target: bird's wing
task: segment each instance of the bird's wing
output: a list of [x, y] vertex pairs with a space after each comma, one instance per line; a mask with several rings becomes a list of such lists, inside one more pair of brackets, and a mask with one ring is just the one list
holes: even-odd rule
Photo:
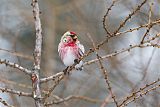
[[78, 45], [79, 49], [79, 55], [82, 56], [84, 55], [85, 50], [83, 45], [79, 43]]

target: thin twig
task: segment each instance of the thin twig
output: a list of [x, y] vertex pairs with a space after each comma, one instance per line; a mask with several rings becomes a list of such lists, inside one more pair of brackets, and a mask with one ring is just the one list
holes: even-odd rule
[[19, 95], [17, 96], [21, 96], [32, 97], [32, 93], [28, 93], [20, 91], [17, 91], [12, 89], [6, 88], [1, 88], [0, 86], [0, 90], [3, 92], [14, 94]]
[[20, 71], [24, 72], [26, 74], [31, 75], [31, 71], [30, 70], [23, 67], [15, 63], [13, 63], [9, 61], [5, 60], [7, 59], [3, 60], [0, 59], [0, 64], [5, 64], [5, 65], [19, 70]]
[[[107, 38], [99, 43], [96, 47], [95, 49], [93, 49], [95, 48], [92, 48], [87, 52], [85, 54], [80, 60], [81, 60], [88, 56], [95, 51], [96, 48], [97, 49], [99, 49], [104, 43], [108, 42], [108, 40], [112, 37], [109, 38]], [[52, 75], [52, 76], [41, 79], [42, 84], [44, 82], [46, 82], [51, 80], [55, 80], [53, 79], [57, 76], [55, 75], [59, 76], [57, 74], [56, 74]], [[118, 33], [118, 31], [115, 35], [111, 35], [113, 36], [111, 37], [118, 35], [132, 31], [132, 28], [131, 30]], [[142, 27], [146, 27], [149, 25], [147, 24], [145, 25], [143, 25], [137, 28], [133, 29], [133, 31], [138, 29]], [[160, 20], [156, 21], [151, 23], [151, 24], [155, 24], [160, 23]], [[147, 1], [144, 1], [141, 5], [136, 8], [136, 9], [139, 8], [137, 9], [141, 8], [141, 7], [144, 3], [145, 2]], [[113, 56], [117, 54], [117, 52], [114, 53], [116, 54], [112, 54], [108, 56], [107, 54], [107, 57]], [[84, 62], [84, 65], [89, 64], [87, 61], [85, 64]], [[129, 47], [127, 50], [123, 50], [122, 52], [129, 50]], [[62, 73], [63, 74], [63, 72], [60, 72], [60, 76], [59, 74], [60, 77]], [[139, 47], [137, 45], [132, 48], [137, 47]], [[95, 60], [98, 61], [96, 58]], [[94, 59], [93, 61], [94, 63]], [[92, 63], [92, 61], [90, 62]]]
[[136, 12], [140, 10], [143, 5], [148, 1], [146, 0], [144, 0], [141, 4], [136, 7], [138, 8], [135, 8], [133, 12], [128, 15], [125, 19], [119, 26], [115, 32], [112, 34], [114, 35], [119, 32], [120, 29], [125, 26], [126, 22], [130, 19], [131, 19], [131, 18]]
[[4, 100], [0, 97], [0, 103], [1, 103], [5, 106], [10, 107], [14, 107], [14, 106], [9, 104]]
[[40, 79], [41, 84], [42, 83], [47, 82], [51, 80], [54, 80], [58, 77], [64, 74], [63, 72], [59, 72], [59, 73], [54, 74], [56, 75], [48, 76], [50, 77]]
[[99, 56], [98, 51], [95, 47], [96, 47], [96, 46], [91, 36], [89, 35], [88, 35], [92, 43], [94, 48], [95, 48], [96, 51], [95, 50], [96, 54], [99, 64], [100, 68], [103, 74], [104, 74], [105, 80], [108, 86], [108, 90], [109, 90], [113, 100], [117, 107], [118, 107], [118, 103], [116, 99], [116, 97], [113, 92], [112, 88], [110, 84], [108, 75], [107, 71], [104, 67], [101, 61], [101, 57]]
[[112, 7], [113, 7], [117, 0], [113, 0], [112, 4], [110, 5], [105, 14], [103, 18], [103, 22], [102, 20], [103, 24], [103, 27], [106, 32], [110, 37], [111, 35], [111, 34], [107, 28], [106, 27], [106, 19]]
[[[118, 51], [116, 51], [112, 53], [101, 57], [101, 60], [112, 57], [124, 52], [129, 51], [132, 49], [139, 47], [142, 48], [143, 47], [153, 46], [157, 47], [155, 46], [159, 47], [158, 46], [154, 44], [155, 45], [151, 44], [153, 45], [148, 44], [144, 46], [143, 45], [143, 44], [148, 43], [153, 40], [159, 37], [160, 35], [160, 34], [157, 34], [156, 36], [146, 41], [142, 44], [130, 45], [130, 47], [123, 49], [122, 49]], [[60, 72], [58, 73], [53, 75], [45, 78], [42, 78], [41, 81], [43, 83], [47, 82], [51, 80], [54, 80], [58, 77], [63, 75], [64, 73], [65, 72]], [[86, 61], [83, 65], [83, 66], [88, 65], [89, 65], [98, 61], [97, 57], [96, 59], [90, 60], [91, 61]], [[71, 72], [69, 71], [73, 69], [71, 69], [67, 71]], [[74, 64], [72, 67], [74, 68]], [[85, 54], [86, 56], [88, 55], [86, 54]]]
[[142, 25], [139, 26], [135, 28], [132, 28], [128, 30], [121, 32], [116, 33], [115, 36], [121, 35], [127, 33], [132, 32], [136, 30], [140, 30], [138, 29], [143, 28], [150, 26], [157, 25], [155, 24], [160, 24], [160, 19], [158, 19], [158, 20], [150, 22], [150, 25], [149, 23]]
[[50, 88], [49, 89], [45, 95], [43, 99], [45, 100], [50, 96], [52, 92], [63, 78], [64, 78], [64, 75], [60, 75], [62, 76], [58, 76], [56, 80], [55, 78], [54, 85]]
[[[149, 43], [154, 40], [160, 36], [160, 33], [157, 33], [159, 34], [155, 34], [157, 35], [153, 37], [148, 40], [144, 41], [143, 44], [130, 45], [130, 47], [122, 49], [119, 50], [107, 55], [101, 57], [101, 60], [108, 58], [110, 58], [117, 55], [127, 51], [131, 51], [130, 50], [138, 47], [143, 48], [143, 47], [147, 47], [151, 46], [158, 47], [158, 45]], [[83, 66], [87, 65], [91, 65], [89, 64], [94, 63], [98, 61], [97, 57], [96, 59], [90, 60], [91, 61], [86, 61], [83, 65]], [[147, 44], [148, 43], [150, 44]]]
[[149, 13], [148, 22], [149, 26], [148, 26], [144, 35], [142, 38], [141, 42], [142, 44], [145, 38], [148, 34], [152, 27], [151, 23], [150, 25], [151, 21], [152, 9], [153, 4], [150, 5]]
[[160, 85], [155, 85], [157, 86], [152, 87], [149, 89], [140, 93], [139, 95], [135, 97], [131, 100], [120, 106], [118, 107], [123, 107], [136, 100], [137, 99], [138, 99], [144, 95], [145, 95], [150, 92], [160, 87]]
[[144, 90], [148, 88], [149, 87], [150, 87], [155, 84], [159, 82], [160, 82], [160, 81], [159, 77], [157, 80], [149, 84], [146, 84], [145, 86], [134, 92], [131, 93], [133, 94], [128, 95], [124, 100], [123, 98], [123, 102], [118, 106], [121, 107], [123, 105], [125, 105], [127, 101], [131, 99], [132, 97], [134, 99], [137, 94], [140, 93], [140, 94], [144, 92]]

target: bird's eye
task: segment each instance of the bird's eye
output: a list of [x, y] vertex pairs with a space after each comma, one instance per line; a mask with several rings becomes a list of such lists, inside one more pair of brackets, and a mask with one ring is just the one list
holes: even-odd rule
[[65, 38], [64, 37], [63, 42], [67, 42], [67, 39]]

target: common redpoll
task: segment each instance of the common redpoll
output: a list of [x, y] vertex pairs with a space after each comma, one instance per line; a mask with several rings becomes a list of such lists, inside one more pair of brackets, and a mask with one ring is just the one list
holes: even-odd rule
[[[80, 45], [80, 41], [79, 41], [76, 33], [75, 32], [67, 31], [61, 38], [58, 48], [59, 55], [65, 66], [70, 66], [74, 64], [76, 59], [78, 59], [82, 56], [83, 56], [85, 49], [84, 51], [84, 47], [81, 43]], [[76, 65], [75, 68], [81, 70], [82, 68], [82, 66], [83, 62], [81, 61], [80, 60], [79, 64]]]

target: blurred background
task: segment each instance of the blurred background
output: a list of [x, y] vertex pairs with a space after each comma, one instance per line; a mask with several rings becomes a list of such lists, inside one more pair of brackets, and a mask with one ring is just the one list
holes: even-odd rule
[[[63, 70], [65, 67], [61, 61], [57, 51], [58, 44], [63, 33], [69, 30], [77, 33], [81, 42], [85, 47], [86, 52], [92, 47], [92, 43], [86, 34], [90, 34], [97, 45], [100, 41], [104, 40], [107, 35], [103, 28], [102, 21], [104, 15], [107, 9], [111, 4], [113, 0], [39, 0], [40, 11], [42, 12], [41, 17], [43, 32], [43, 45], [41, 69], [41, 77], [47, 77]], [[0, 50], [0, 59], [6, 59], [12, 62], [15, 62], [32, 70], [34, 45], [35, 39], [35, 33], [34, 22], [32, 13], [31, 0], [0, 0], [0, 43], [1, 41]], [[160, 49], [149, 47], [147, 48], [136, 48], [127, 52], [122, 53], [117, 56], [104, 60], [103, 62], [108, 72], [110, 82], [117, 99], [119, 100], [123, 98], [133, 91], [138, 89], [148, 83], [152, 82], [160, 77]], [[93, 103], [80, 100], [71, 100], [65, 103], [52, 106], [57, 107], [100, 107], [103, 103], [103, 99], [109, 98], [110, 100], [106, 105], [106, 107], [114, 107], [116, 104], [109, 102], [112, 101], [103, 76], [96, 63], [90, 65], [86, 65], [82, 71], [73, 72], [69, 77], [67, 77], [57, 86], [52, 94], [58, 95], [63, 98], [72, 95], [78, 95], [85, 96], [102, 101], [98, 103]], [[27, 92], [31, 92], [31, 82], [30, 77], [14, 69], [0, 65], [0, 87], [6, 87]], [[111, 38], [108, 43], [104, 44], [100, 49], [98, 53], [102, 56], [112, 53], [123, 48], [127, 48], [131, 44], [139, 44], [142, 37], [147, 29], [142, 28], [136, 31], [124, 34], [120, 36]], [[131, 13], [143, 0], [118, 0], [113, 8], [107, 18], [107, 28], [112, 32], [114, 31], [130, 12]], [[148, 23], [149, 4], [154, 2], [151, 20], [152, 22], [160, 18], [160, 0], [148, 0], [148, 2], [143, 6], [141, 10], [134, 15], [127, 23], [125, 27], [120, 30], [125, 31], [138, 26]], [[128, 107], [160, 107], [160, 89], [157, 90], [128, 105]], [[14, 95], [4, 93], [0, 93], [0, 97], [4, 98], [10, 104], [14, 105], [17, 107], [34, 107], [34, 103], [33, 99], [25, 97], [18, 97]], [[159, 32], [160, 26], [156, 25], [150, 30], [149, 36], [153, 36]], [[84, 62], [97, 58], [94, 53], [84, 59]], [[42, 86], [44, 90], [53, 85], [53, 81], [47, 84]], [[47, 101], [51, 101], [52, 97], [51, 98]], [[0, 104], [0, 107], [4, 106]]]

